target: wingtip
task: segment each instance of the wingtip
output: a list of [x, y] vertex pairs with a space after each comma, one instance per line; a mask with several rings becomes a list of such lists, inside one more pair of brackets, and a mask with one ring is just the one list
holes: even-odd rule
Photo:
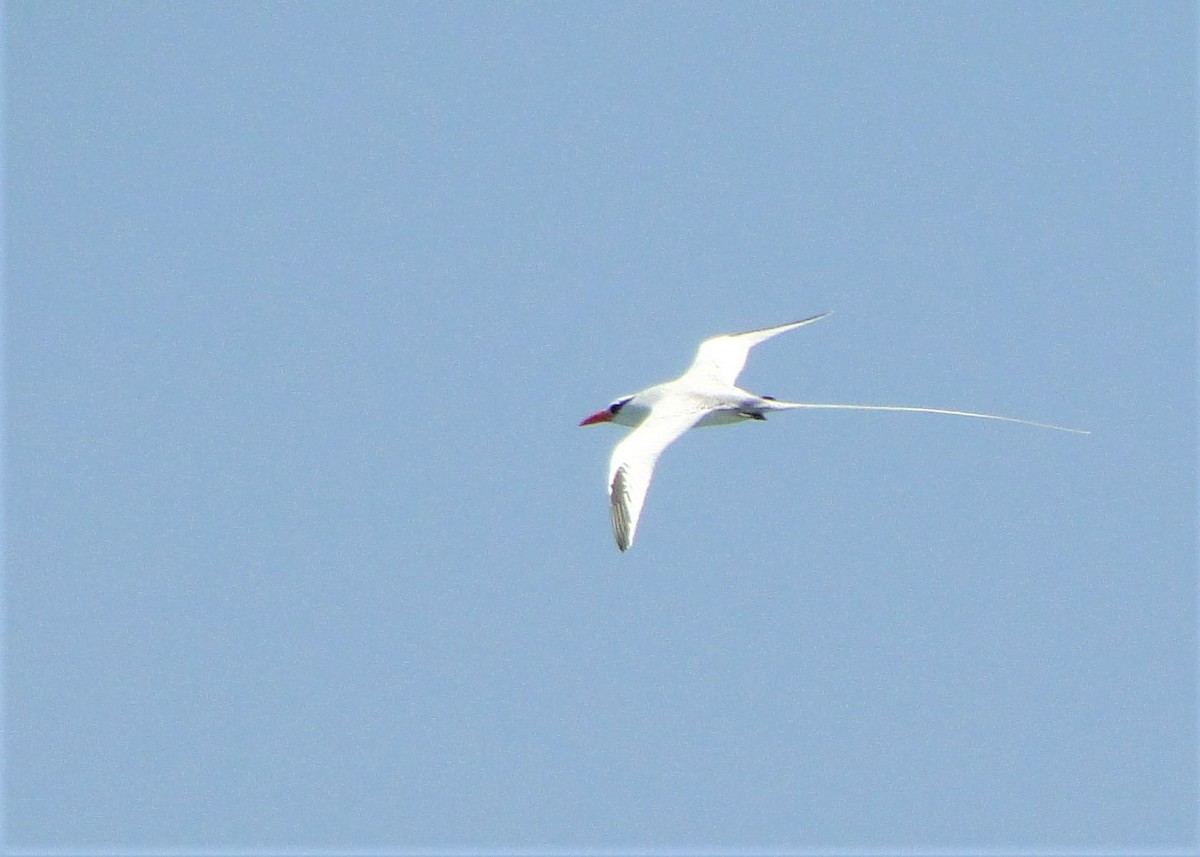
[[833, 310], [829, 310], [791, 323], [791, 326], [797, 326], [806, 324], [821, 320], [833, 314]]
[[609, 486], [610, 504], [610, 513], [613, 531], [614, 539], [619, 550], [623, 553], [632, 545], [634, 533], [636, 526], [636, 515], [634, 520], [630, 520], [629, 510], [625, 504], [628, 500], [628, 491], [626, 483], [626, 470], [624, 464], [616, 469]]

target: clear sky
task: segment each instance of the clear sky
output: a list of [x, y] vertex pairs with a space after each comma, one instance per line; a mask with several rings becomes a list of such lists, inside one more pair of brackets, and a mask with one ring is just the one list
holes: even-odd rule
[[[11, 3], [5, 5], [5, 492], [3, 841], [26, 852], [473, 849], [740, 850], [745, 853], [1189, 851], [1197, 843], [1196, 406], [1196, 8], [1190, 3]], [[788, 322], [829, 309], [833, 317], [760, 346], [740, 380], [777, 398], [961, 407], [1092, 429], [1090, 437], [934, 415], [803, 412], [686, 435], [663, 456], [632, 552], [619, 555], [609, 530], [603, 475], [621, 428], [575, 426], [617, 396], [678, 374], [704, 336]]]

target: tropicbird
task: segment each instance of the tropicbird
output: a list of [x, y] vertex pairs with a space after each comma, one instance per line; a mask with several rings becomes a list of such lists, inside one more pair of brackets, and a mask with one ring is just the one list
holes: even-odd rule
[[690, 428], [766, 419], [768, 412], [799, 409], [886, 411], [942, 414], [994, 420], [1087, 435], [1088, 431], [1024, 419], [952, 409], [911, 406], [788, 402], [757, 395], [734, 385], [753, 347], [775, 336], [827, 317], [828, 312], [790, 323], [741, 333], [720, 335], [702, 341], [691, 365], [680, 377], [619, 398], [580, 422], [580, 426], [609, 422], [635, 429], [614, 447], [607, 474], [612, 528], [619, 551], [627, 551], [633, 542], [641, 512], [657, 460], [665, 449]]

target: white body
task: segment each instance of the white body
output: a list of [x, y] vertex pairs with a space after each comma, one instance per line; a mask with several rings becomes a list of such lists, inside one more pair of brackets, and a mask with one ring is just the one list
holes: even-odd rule
[[826, 317], [829, 312], [792, 323], [743, 333], [718, 336], [702, 341], [692, 365], [678, 379], [653, 386], [615, 401], [605, 409], [583, 420], [581, 426], [605, 421], [634, 428], [613, 450], [608, 473], [608, 488], [613, 529], [618, 548], [624, 552], [632, 545], [641, 511], [657, 459], [665, 448], [690, 428], [765, 419], [768, 412], [797, 409], [822, 409], [896, 411], [949, 414], [1023, 424], [1083, 434], [1088, 432], [997, 415], [926, 407], [782, 402], [753, 394], [734, 385], [752, 348], [767, 339]]

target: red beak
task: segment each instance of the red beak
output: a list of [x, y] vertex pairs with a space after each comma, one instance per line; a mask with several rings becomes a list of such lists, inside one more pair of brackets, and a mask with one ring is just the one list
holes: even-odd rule
[[589, 415], [579, 423], [580, 427], [599, 423], [612, 421], [614, 415], [607, 409]]

